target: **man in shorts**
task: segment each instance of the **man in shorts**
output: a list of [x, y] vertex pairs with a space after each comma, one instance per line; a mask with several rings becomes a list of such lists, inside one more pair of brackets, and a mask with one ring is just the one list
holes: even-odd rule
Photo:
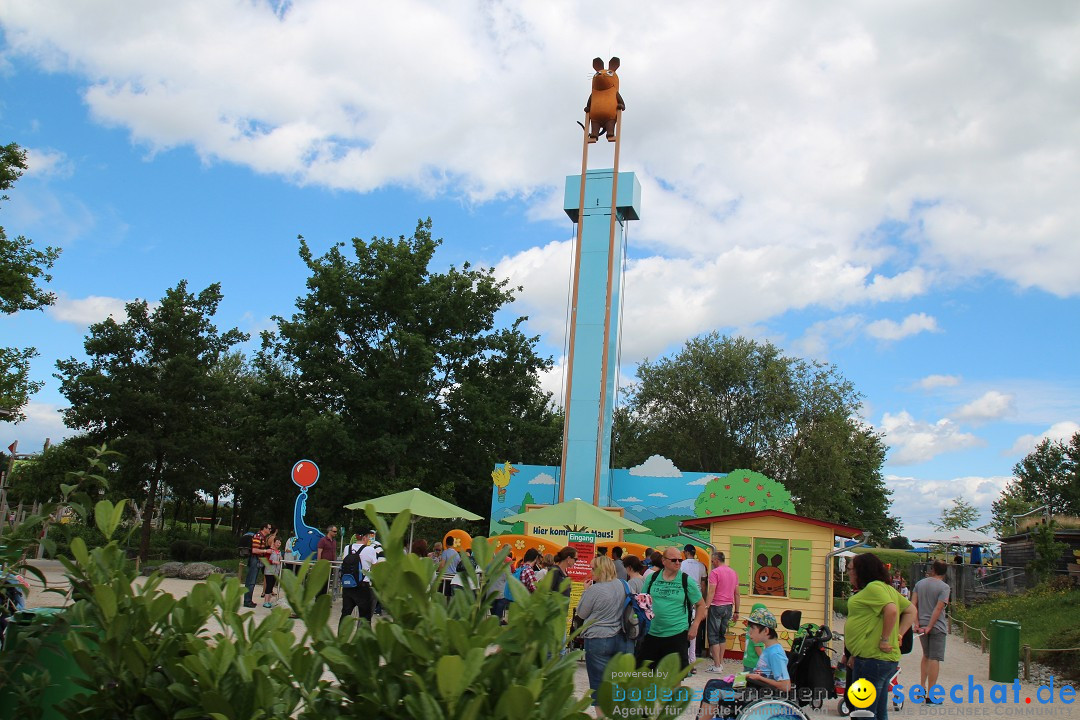
[[706, 672], [715, 673], [722, 673], [724, 652], [729, 622], [739, 619], [739, 609], [738, 577], [735, 571], [726, 565], [725, 553], [717, 551], [712, 554], [712, 564], [713, 568], [708, 577], [708, 590], [707, 597], [711, 603], [708, 610], [707, 631], [709, 648], [713, 663]]
[[[920, 670], [920, 682], [924, 688], [928, 689], [937, 684], [940, 666], [944, 658], [947, 630], [945, 609], [950, 597], [950, 586], [944, 582], [947, 572], [947, 564], [939, 560], [933, 563], [925, 578], [916, 583], [911, 593], [911, 602], [917, 609], [917, 620], [912, 630], [919, 635], [923, 653]], [[937, 704], [926, 698], [926, 704]]]
[[692, 581], [680, 569], [683, 558], [677, 547], [668, 547], [663, 554], [663, 570], [654, 573], [645, 580], [642, 591], [651, 596], [654, 615], [649, 630], [638, 650], [638, 663], [651, 662], [654, 666], [667, 656], [674, 653], [678, 658], [680, 669], [689, 666], [688, 651], [690, 640], [696, 638], [699, 627], [704, 619], [707, 608], [698, 584]]

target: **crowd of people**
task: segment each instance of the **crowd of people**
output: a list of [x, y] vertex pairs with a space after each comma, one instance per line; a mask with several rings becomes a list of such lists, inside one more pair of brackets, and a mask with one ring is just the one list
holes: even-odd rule
[[[713, 552], [709, 569], [696, 559], [696, 546], [645, 552], [644, 558], [627, 554], [619, 546], [602, 550], [592, 559], [590, 577], [575, 609], [575, 620], [584, 627], [581, 634], [590, 689], [595, 693], [604, 680], [604, 670], [611, 658], [620, 653], [634, 653], [638, 664], [656, 664], [674, 654], [684, 669], [695, 664], [696, 647], [707, 638], [711, 664], [704, 672], [722, 675], [729, 627], [741, 619], [738, 577], [722, 552]], [[874, 553], [861, 553], [852, 560], [850, 575], [855, 594], [850, 598], [845, 638], [845, 659], [852, 671], [852, 681], [866, 679], [877, 688], [877, 700], [871, 709], [878, 720], [887, 720], [888, 698], [887, 685], [899, 666], [901, 639], [909, 629], [918, 634], [923, 648], [921, 681], [925, 688], [935, 684], [944, 652], [946, 632], [944, 609], [949, 599], [945, 562], [934, 562], [926, 577], [909, 590], [906, 579], [888, 569]], [[778, 639], [776, 618], [764, 603], [755, 603], [746, 619], [742, 667], [748, 684], [783, 692], [791, 688], [786, 657]], [[518, 588], [507, 581], [513, 576], [530, 594], [548, 574], [552, 589], [571, 597], [570, 570], [577, 558], [576, 549], [568, 546], [551, 555], [530, 548], [517, 563], [508, 555], [509, 573], [502, 573], [489, 588], [496, 592], [489, 611], [503, 620]], [[371, 566], [386, 559], [374, 530], [368, 530], [342, 549], [342, 620], [354, 612], [369, 621], [379, 609], [370, 576]], [[264, 606], [271, 607], [284, 554], [274, 526], [266, 524], [252, 537], [244, 606], [257, 607], [253, 597], [260, 569], [265, 569]], [[451, 536], [444, 543], [415, 540], [408, 551], [435, 564], [442, 592], [450, 597], [473, 582], [464, 571], [464, 557]], [[628, 604], [646, 605], [651, 619], [647, 631], [635, 639], [627, 636], [623, 618]], [[318, 548], [318, 559], [337, 560], [337, 527], [330, 526]], [[731, 688], [731, 677], [711, 679], [706, 686], [706, 697]]]

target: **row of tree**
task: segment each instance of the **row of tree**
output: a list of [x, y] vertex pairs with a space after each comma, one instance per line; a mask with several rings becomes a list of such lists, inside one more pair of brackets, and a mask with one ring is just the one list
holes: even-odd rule
[[[106, 443], [118, 452], [110, 493], [141, 502], [144, 557], [155, 510], [164, 497], [194, 505], [195, 496], [233, 497], [236, 529], [267, 521], [288, 522], [296, 492], [287, 471], [298, 458], [314, 459], [323, 471], [308, 503], [309, 524], [337, 522], [343, 504], [416, 486], [484, 515], [490, 510], [490, 467], [505, 459], [534, 464], [558, 463], [562, 419], [538, 379], [552, 361], [537, 354], [537, 339], [522, 332], [523, 317], [500, 324], [516, 292], [489, 269], [430, 267], [437, 246], [430, 220], [420, 222], [411, 236], [342, 242], [318, 257], [301, 236], [298, 251], [310, 275], [291, 317], [275, 317], [276, 329], [262, 334], [259, 348], [247, 357], [239, 351], [248, 336], [213, 324], [223, 294], [217, 284], [195, 292], [181, 281], [157, 303], [129, 302], [122, 320], [107, 319], [90, 327], [83, 357], [58, 362], [66, 425], [82, 433], [19, 468], [15, 495], [28, 500], [53, 497], [65, 469], [79, 467], [82, 446]], [[638, 366], [638, 382], [615, 419], [614, 465], [632, 466], [659, 452], [683, 469], [720, 472], [749, 467], [779, 480], [790, 490], [798, 512], [865, 528], [882, 541], [899, 530], [881, 474], [886, 448], [880, 436], [855, 418], [861, 396], [835, 367], [784, 356], [775, 345], [711, 335], [692, 340], [672, 357]], [[39, 256], [37, 267], [56, 256]]]

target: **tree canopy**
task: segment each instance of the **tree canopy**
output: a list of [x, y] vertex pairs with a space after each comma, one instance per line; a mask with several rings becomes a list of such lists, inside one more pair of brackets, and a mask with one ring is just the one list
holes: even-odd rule
[[[300, 255], [308, 268], [307, 294], [297, 299], [296, 312], [289, 318], [277, 317], [278, 332], [265, 334], [256, 364], [264, 378], [275, 378], [279, 387], [265, 390], [279, 410], [289, 409], [291, 417], [280, 422], [285, 446], [301, 447], [321, 468], [319, 491], [309, 498], [309, 512], [318, 516], [337, 512], [346, 503], [416, 486], [486, 516], [490, 505], [490, 468], [499, 460], [548, 464], [556, 460], [561, 426], [539, 384], [539, 373], [551, 364], [535, 352], [537, 338], [524, 335], [521, 317], [497, 328], [495, 316], [513, 301], [513, 289], [487, 269], [477, 269], [467, 264], [438, 272], [430, 267], [440, 241], [432, 237], [430, 219], [418, 223], [412, 237], [360, 239], [336, 245], [319, 258], [300, 237]], [[287, 458], [289, 465], [299, 457], [294, 453]]]
[[952, 505], [943, 509], [937, 522], [930, 522], [937, 530], [952, 530], [971, 527], [979, 518], [979, 510], [962, 497], [957, 497], [952, 500]]
[[130, 496], [146, 499], [140, 553], [146, 560], [150, 528], [161, 483], [190, 492], [194, 478], [223, 474], [223, 453], [228, 450], [220, 429], [229, 427], [232, 421], [227, 415], [228, 375], [215, 372], [228, 350], [247, 336], [234, 328], [222, 333], [211, 323], [222, 297], [219, 285], [213, 284], [196, 295], [188, 291], [186, 280], [167, 291], [156, 309], [143, 299], [126, 305], [126, 320], [121, 324], [110, 318], [93, 325], [84, 343], [88, 362], [72, 358], [57, 362], [62, 392], [71, 405], [63, 413], [67, 426], [84, 431], [93, 443], [106, 442], [123, 456], [120, 478]]
[[1001, 531], [1012, 531], [1013, 518], [1045, 505], [1047, 514], [1080, 516], [1080, 432], [1076, 432], [1068, 441], [1044, 439], [1027, 455], [1013, 467], [1014, 480], [1007, 485], [998, 499], [992, 505], [994, 524]]
[[[25, 310], [35, 310], [52, 304], [56, 297], [42, 288], [41, 284], [50, 281], [52, 277], [47, 273], [61, 252], [52, 246], [39, 251], [25, 236], [8, 237], [4, 228], [0, 225], [0, 313], [11, 314]], [[24, 419], [23, 410], [31, 395], [41, 388], [42, 383], [31, 381], [29, 376], [30, 360], [37, 355], [35, 348], [0, 347], [0, 419], [18, 421]], [[15, 143], [0, 147], [0, 193], [6, 193], [27, 168], [26, 153]], [[8, 200], [8, 195], [0, 195], [0, 200]]]
[[900, 522], [889, 514], [890, 491], [885, 487], [882, 472], [886, 448], [880, 435], [857, 419], [861, 396], [834, 366], [786, 356], [772, 343], [710, 334], [689, 340], [675, 356], [639, 363], [636, 384], [630, 389], [624, 405], [616, 412], [613, 464], [630, 468], [655, 453], [670, 458], [682, 471], [729, 472], [742, 467], [778, 480], [788, 489], [798, 513], [863, 528], [877, 541], [884, 542], [900, 530]]

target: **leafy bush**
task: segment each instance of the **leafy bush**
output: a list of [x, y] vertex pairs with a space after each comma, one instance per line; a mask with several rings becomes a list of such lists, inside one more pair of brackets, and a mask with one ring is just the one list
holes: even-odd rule
[[843, 615], [845, 618], [848, 614], [848, 598], [835, 598], [833, 604], [834, 612]]
[[1047, 643], [1049, 648], [1071, 649], [1061, 652], [1039, 653], [1036, 658], [1038, 661], [1056, 668], [1066, 677], [1074, 680], [1080, 680], [1080, 651], [1074, 648], [1080, 648], [1080, 628], [1073, 626], [1072, 627], [1062, 628], [1060, 632], [1050, 637]]
[[182, 562], [186, 561], [188, 557], [190, 545], [188, 541], [184, 540], [174, 540], [169, 547], [169, 557], [174, 560]]
[[[477, 561], [484, 568], [483, 581], [469, 561], [462, 572], [478, 591], [464, 590], [447, 603], [437, 589], [435, 564], [402, 550], [409, 517], [403, 512], [390, 528], [375, 514], [368, 517], [384, 538], [387, 562], [376, 565], [371, 574], [383, 607], [393, 619], [374, 625], [348, 617], [337, 628], [328, 595], [317, 596], [329, 574], [328, 563], [305, 564], [297, 574], [285, 573], [281, 579], [287, 601], [304, 624], [298, 638], [288, 611], [282, 608], [260, 617], [239, 611], [244, 588], [236, 577], [213, 576], [179, 600], [161, 590], [160, 575], [134, 586], [135, 573], [118, 541], [90, 550], [80, 538], [72, 540], [72, 559], [62, 559], [74, 591], [64, 643], [88, 678], [77, 681], [86, 693], [58, 705], [65, 717], [293, 718], [381, 717], [468, 720], [492, 718], [587, 720], [588, 699], [576, 699], [573, 679], [579, 653], [563, 654], [567, 599], [545, 586], [531, 595], [511, 577], [517, 597], [504, 628], [487, 610], [497, 595], [492, 583], [508, 571], [502, 554], [495, 556], [483, 538], [474, 544]], [[686, 700], [665, 703], [647, 700], [619, 704], [618, 708], [645, 717], [681, 710]], [[96, 523], [107, 538], [115, 534], [123, 509], [104, 500], [95, 507]], [[660, 696], [684, 677], [670, 657], [662, 678], [642, 678], [622, 685], [657, 685]], [[616, 708], [609, 683], [600, 690], [600, 704], [609, 714]], [[633, 658], [624, 655], [612, 661], [612, 669], [633, 670]], [[41, 677], [23, 678], [26, 687], [39, 687]], [[0, 678], [8, 670], [5, 653], [0, 653]]]

